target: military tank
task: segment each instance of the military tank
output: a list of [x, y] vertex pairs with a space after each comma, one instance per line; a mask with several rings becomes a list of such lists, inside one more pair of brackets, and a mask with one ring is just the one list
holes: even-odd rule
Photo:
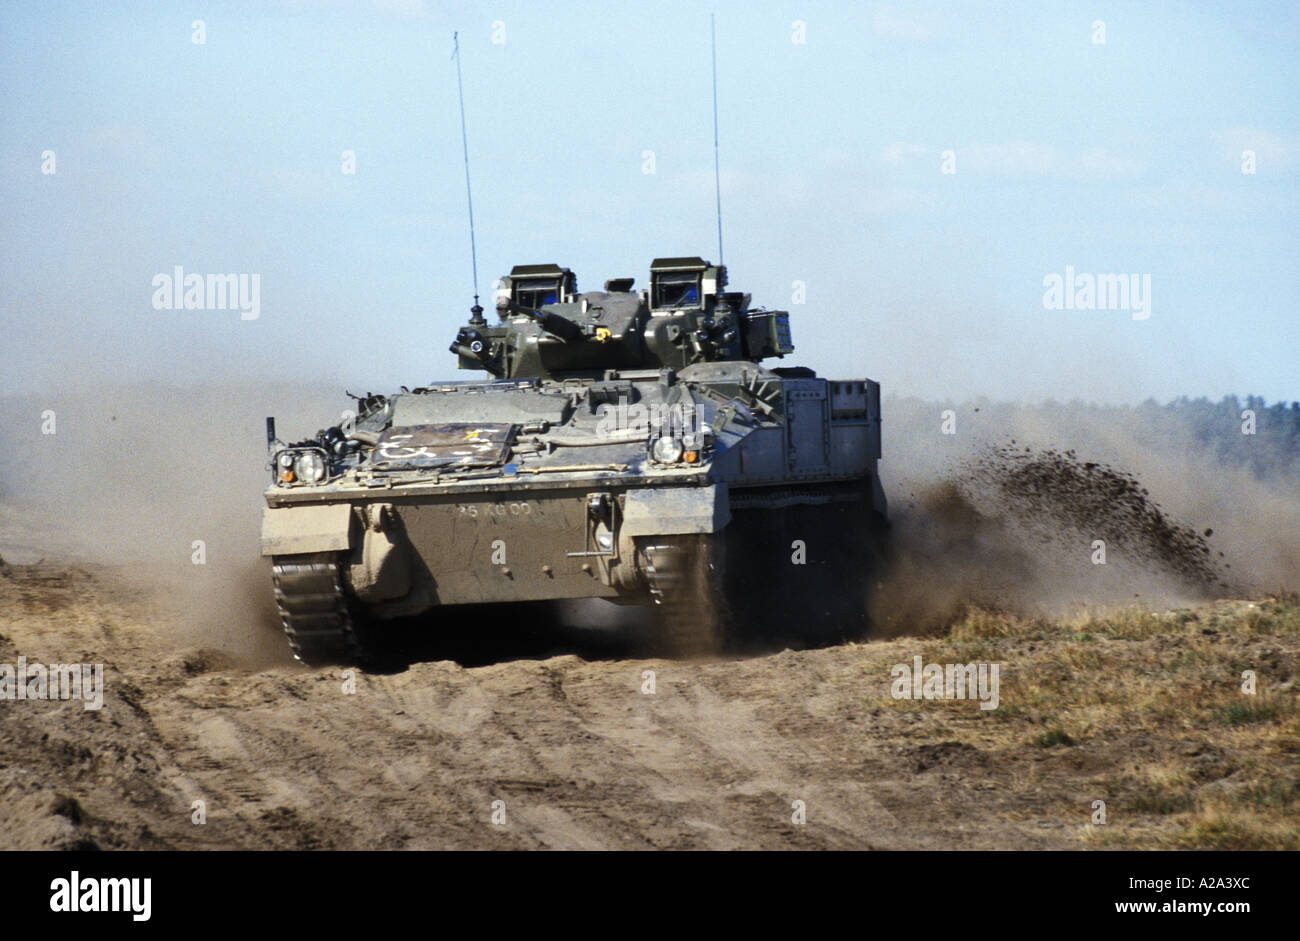
[[591, 598], [651, 607], [655, 628], [675, 652], [689, 656], [776, 630], [814, 645], [860, 634], [866, 625], [867, 595], [886, 519], [886, 501], [877, 472], [881, 449], [880, 388], [870, 379], [827, 380], [807, 368], [763, 365], [793, 352], [788, 311], [751, 308], [751, 295], [727, 290], [727, 269], [695, 256], [655, 259], [646, 289], [637, 291], [631, 276], [607, 280], [603, 290], [580, 293], [572, 270], [552, 264], [516, 266], [496, 287], [496, 322], [490, 324], [477, 302], [450, 346], [460, 368], [486, 373], [477, 380], [436, 382], [390, 395], [363, 394], [342, 421], [294, 444], [281, 442], [266, 419], [271, 475], [261, 533], [262, 554], [270, 558], [276, 602], [292, 652], [305, 664], [364, 663], [383, 657], [391, 624], [418, 616], [430, 632], [457, 621], [440, 615], [481, 606]]

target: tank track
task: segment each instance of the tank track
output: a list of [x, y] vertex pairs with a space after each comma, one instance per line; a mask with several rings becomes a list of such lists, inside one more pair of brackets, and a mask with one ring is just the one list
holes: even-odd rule
[[718, 652], [725, 639], [729, 613], [722, 584], [722, 568], [718, 541], [710, 535], [660, 537], [640, 547], [644, 559], [643, 572], [653, 601], [660, 634], [673, 655], [687, 657], [704, 656]]
[[277, 556], [272, 559], [274, 594], [284, 630], [296, 659], [310, 666], [363, 663], [367, 658], [366, 649], [358, 634], [348, 600], [343, 590], [341, 567], [337, 558], [329, 555]]

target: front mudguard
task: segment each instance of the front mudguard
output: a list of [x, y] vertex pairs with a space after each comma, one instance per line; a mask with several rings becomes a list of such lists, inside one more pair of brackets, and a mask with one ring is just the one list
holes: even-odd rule
[[391, 504], [374, 503], [356, 507], [348, 503], [265, 508], [263, 516], [261, 550], [264, 556], [283, 557], [334, 552], [343, 562], [343, 572], [350, 590], [361, 601], [373, 603], [401, 598], [411, 591], [411, 551], [401, 527], [400, 519]]

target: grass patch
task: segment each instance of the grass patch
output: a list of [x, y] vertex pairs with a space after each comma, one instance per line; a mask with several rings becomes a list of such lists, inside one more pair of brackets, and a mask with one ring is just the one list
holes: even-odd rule
[[1035, 747], [1048, 748], [1058, 745], [1071, 746], [1076, 744], [1075, 740], [1068, 734], [1059, 728], [1054, 727], [1045, 731], [1033, 739], [1032, 743]]
[[1239, 800], [1250, 805], [1258, 810], [1277, 809], [1284, 809], [1300, 803], [1300, 781], [1292, 780], [1267, 779], [1248, 786], [1242, 791]]
[[[1052, 621], [995, 610], [969, 609], [952, 626], [947, 637], [924, 645], [925, 663], [1001, 662], [999, 708], [990, 712], [950, 712], [954, 719], [987, 720], [977, 737], [985, 749], [1000, 749], [1021, 759], [1063, 746], [1076, 750], [1049, 752], [1056, 760], [1032, 764], [1035, 780], [1064, 793], [1077, 794], [1080, 774], [1087, 776], [1089, 791], [1108, 802], [1109, 823], [1085, 828], [1080, 839], [1094, 847], [1300, 850], [1300, 691], [1291, 687], [1300, 657], [1300, 602], [1287, 598], [1218, 601], [1187, 609], [1098, 611]], [[1264, 685], [1257, 696], [1242, 695], [1239, 684], [1246, 669], [1259, 671]], [[953, 724], [955, 737], [973, 733], [967, 726]], [[918, 703], [898, 703], [895, 707], [917, 709]]]
[[1177, 847], [1212, 850], [1300, 850], [1300, 827], [1291, 822], [1277, 821], [1235, 808], [1210, 807], [1201, 810], [1194, 820], [1174, 834], [1170, 842]]
[[1265, 721], [1276, 718], [1281, 714], [1281, 706], [1274, 700], [1247, 700], [1230, 703], [1216, 710], [1215, 717], [1218, 721], [1228, 725], [1235, 725]]
[[1195, 797], [1189, 792], [1155, 787], [1149, 787], [1134, 792], [1121, 802], [1123, 807], [1135, 813], [1165, 815], [1188, 812], [1194, 809], [1196, 805]]
[[1139, 609], [1126, 608], [1108, 614], [1103, 617], [1091, 617], [1076, 627], [1076, 633], [1117, 640], [1144, 640], [1155, 636], [1186, 633], [1189, 622], [1181, 619], [1177, 613], [1161, 614]]
[[1025, 618], [1003, 611], [977, 607], [967, 609], [962, 618], [951, 626], [947, 637], [952, 641], [976, 641], [1017, 637], [1054, 630], [1048, 622], [1035, 618]]

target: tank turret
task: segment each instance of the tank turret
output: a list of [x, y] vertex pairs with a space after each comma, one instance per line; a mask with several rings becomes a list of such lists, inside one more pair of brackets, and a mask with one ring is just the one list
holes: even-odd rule
[[597, 377], [610, 369], [677, 369], [703, 362], [760, 360], [793, 352], [787, 311], [750, 310], [750, 294], [726, 291], [726, 268], [693, 256], [655, 259], [651, 264], [649, 288], [636, 292], [633, 277], [606, 280], [603, 291], [580, 293], [572, 270], [553, 264], [515, 266], [499, 283], [495, 299], [499, 323], [491, 326], [478, 314], [459, 331], [451, 347], [461, 368], [481, 369], [499, 378]]

